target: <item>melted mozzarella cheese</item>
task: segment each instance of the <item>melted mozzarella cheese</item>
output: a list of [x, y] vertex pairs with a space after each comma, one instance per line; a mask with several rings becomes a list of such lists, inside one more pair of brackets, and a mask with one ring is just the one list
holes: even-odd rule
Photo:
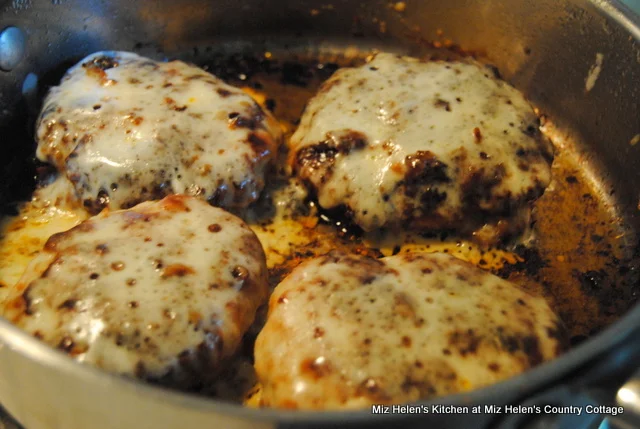
[[[488, 218], [510, 216], [518, 233], [527, 225], [528, 202], [540, 195], [550, 180], [552, 145], [539, 133], [536, 114], [521, 93], [492, 75], [491, 69], [472, 63], [432, 61], [428, 62], [386, 54], [378, 54], [372, 61], [360, 67], [338, 70], [322, 87], [306, 108], [298, 128], [291, 139], [291, 162], [300, 176], [315, 188], [320, 205], [325, 208], [346, 206], [357, 224], [367, 230], [402, 224], [412, 229], [454, 229], [469, 233], [481, 229]], [[507, 235], [503, 225], [495, 225], [495, 236]]]
[[44, 341], [65, 351], [80, 360], [114, 372], [184, 387], [210, 382], [224, 363], [237, 349], [244, 334], [252, 323], [257, 309], [266, 300], [268, 288], [264, 253], [255, 235], [240, 219], [203, 201], [185, 196], [170, 196], [158, 202], [143, 203], [129, 210], [102, 213], [81, 223], [68, 231], [54, 235], [48, 240], [42, 252], [34, 259], [6, 302], [5, 317]]
[[239, 89], [228, 85], [199, 68], [177, 61], [161, 63], [126, 52], [97, 52], [70, 69], [57, 87], [52, 88], [44, 104], [38, 127], [38, 158], [54, 165], [74, 183], [76, 195], [95, 213], [105, 206], [113, 209], [129, 207], [139, 202], [175, 193], [200, 196], [222, 207], [244, 207], [257, 199], [264, 186], [264, 175], [276, 154], [281, 135], [278, 123], [249, 96]]
[[255, 344], [255, 369], [262, 385], [261, 400], [265, 406], [308, 409], [360, 408], [373, 404], [407, 402], [474, 389], [508, 378], [558, 355], [565, 345], [562, 325], [543, 298], [532, 296], [510, 283], [453, 257], [442, 254], [409, 253], [378, 259], [333, 252], [325, 256], [303, 263], [278, 285], [270, 299], [268, 319]]

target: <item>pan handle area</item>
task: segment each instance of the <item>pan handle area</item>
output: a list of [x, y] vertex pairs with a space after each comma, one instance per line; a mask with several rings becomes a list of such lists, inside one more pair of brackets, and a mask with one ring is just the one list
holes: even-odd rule
[[616, 397], [616, 402], [619, 406], [624, 407], [625, 412], [616, 418], [612, 419], [617, 428], [623, 429], [630, 428], [640, 428], [640, 369], [618, 390]]

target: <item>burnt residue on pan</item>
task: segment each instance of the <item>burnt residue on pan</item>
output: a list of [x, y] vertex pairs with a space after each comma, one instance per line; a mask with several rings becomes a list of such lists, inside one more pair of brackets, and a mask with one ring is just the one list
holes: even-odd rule
[[638, 246], [632, 231], [626, 228], [623, 221], [606, 202], [608, 195], [604, 195], [587, 171], [581, 168], [579, 155], [565, 149], [557, 153], [554, 163], [554, 181], [551, 187], [536, 204], [536, 238], [528, 248], [518, 248], [524, 262], [505, 267], [499, 274], [542, 294], [549, 298], [555, 309], [569, 329], [574, 345], [599, 331], [616, 320], [638, 300]]

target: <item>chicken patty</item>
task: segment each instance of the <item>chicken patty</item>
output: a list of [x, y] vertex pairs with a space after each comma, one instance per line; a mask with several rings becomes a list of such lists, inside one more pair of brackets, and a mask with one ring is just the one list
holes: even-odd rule
[[386, 403], [402, 403], [475, 389], [511, 377], [560, 354], [567, 345], [563, 325], [542, 297], [532, 296], [505, 280], [446, 254], [406, 253], [380, 259], [335, 252], [303, 263], [278, 285], [270, 299], [268, 319], [255, 344], [255, 368], [262, 387], [262, 406], [303, 409], [348, 409]]
[[276, 155], [281, 136], [279, 124], [247, 94], [197, 67], [179, 61], [157, 62], [128, 52], [98, 52], [87, 57], [68, 71], [58, 86], [51, 89], [45, 101], [37, 129], [37, 158], [52, 164], [73, 182], [77, 196], [93, 214], [105, 207], [113, 209], [128, 208], [142, 201], [158, 199], [171, 194], [184, 194], [201, 197], [220, 207], [229, 208], [244, 207], [257, 199], [264, 186], [265, 174]]
[[519, 234], [528, 227], [531, 202], [541, 195], [550, 182], [553, 146], [539, 131], [539, 119], [521, 93], [495, 76], [491, 68], [468, 62], [423, 61], [389, 54], [378, 54], [372, 61], [360, 67], [340, 69], [322, 85], [317, 95], [310, 101], [290, 142], [290, 163], [298, 174], [316, 193], [319, 204], [326, 209], [343, 207], [358, 225], [367, 231], [387, 226], [396, 227], [401, 225], [420, 230], [451, 229], [477, 237], [478, 242], [493, 243]]
[[181, 388], [195, 387], [211, 381], [240, 344], [243, 336], [253, 321], [257, 310], [267, 299], [268, 289], [265, 256], [258, 239], [242, 220], [199, 199], [185, 196], [170, 196], [156, 202], [145, 202], [131, 209], [101, 214], [85, 221], [68, 231], [52, 235], [41, 254], [33, 260], [15, 289], [15, 296], [5, 303], [5, 316], [21, 328], [79, 360], [113, 372]]

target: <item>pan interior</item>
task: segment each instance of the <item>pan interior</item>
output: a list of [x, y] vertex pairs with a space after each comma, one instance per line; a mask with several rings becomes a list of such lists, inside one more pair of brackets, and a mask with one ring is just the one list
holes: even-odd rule
[[[553, 141], [557, 150], [553, 166], [553, 182], [535, 205], [533, 235], [526, 245], [480, 250], [470, 243], [447, 234], [425, 236], [411, 235], [395, 239], [382, 235], [364, 234], [337, 213], [319, 212], [312, 199], [295, 200], [284, 212], [276, 210], [277, 203], [293, 198], [287, 191], [288, 180], [280, 172], [275, 172], [266, 194], [246, 215], [263, 243], [269, 259], [270, 279], [272, 288], [299, 263], [335, 248], [378, 256], [398, 253], [412, 249], [447, 252], [476, 264], [516, 283], [532, 293], [544, 296], [566, 325], [570, 333], [572, 345], [576, 345], [614, 322], [636, 303], [639, 257], [636, 233], [617, 209], [615, 197], [603, 173], [590, 162], [590, 153], [582, 142], [565, 137], [568, 133], [555, 126], [556, 121], [542, 110], [543, 130]], [[193, 62], [230, 83], [244, 88], [280, 120], [288, 138], [294, 130], [306, 103], [322, 83], [338, 68], [362, 64], [376, 49], [439, 59], [453, 59], [466, 54], [452, 46], [370, 45], [349, 40], [316, 47], [288, 42], [255, 49], [249, 44], [232, 43], [198, 47], [169, 57]], [[5, 215], [0, 250], [0, 294], [9, 290], [11, 285], [5, 274], [16, 266], [16, 253], [25, 261], [41, 248], [47, 236], [26, 234], [14, 240], [38, 214], [29, 203], [17, 203], [18, 213]], [[239, 403], [250, 395], [255, 381], [252, 369], [253, 342], [259, 325], [247, 337], [240, 357], [223, 376], [219, 384], [200, 393]], [[56, 84], [62, 73], [71, 63], [66, 63], [47, 76], [45, 84]], [[14, 197], [23, 199], [33, 191], [33, 184], [26, 184]], [[159, 53], [147, 46], [137, 46], [141, 54], [159, 58]], [[32, 172], [43, 167], [34, 163], [30, 154], [24, 164]]]

